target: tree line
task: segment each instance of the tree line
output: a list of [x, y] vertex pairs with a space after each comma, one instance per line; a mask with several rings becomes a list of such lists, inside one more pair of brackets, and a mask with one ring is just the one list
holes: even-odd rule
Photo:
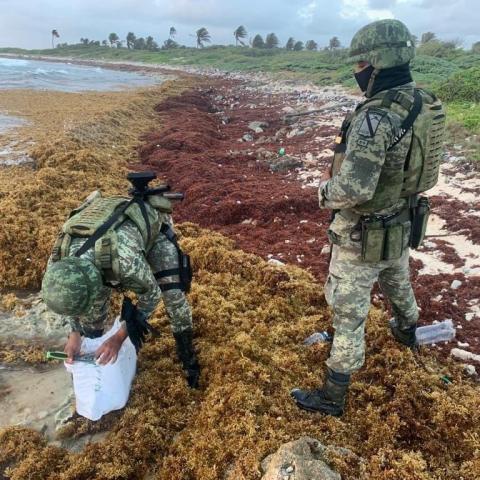
[[[156, 42], [152, 36], [142, 37], [138, 37], [132, 32], [128, 32], [123, 41], [115, 32], [110, 33], [107, 39], [101, 41], [84, 38], [80, 38], [80, 44], [88, 46], [108, 46], [114, 48], [125, 48], [135, 50], [142, 50], [155, 51], [185, 47], [174, 40], [178, 31], [172, 26], [169, 31], [169, 37], [165, 40], [161, 46]], [[279, 40], [275, 33], [269, 33], [264, 39], [259, 33], [250, 39], [247, 44], [244, 40], [249, 36], [246, 29], [242, 24], [234, 30], [233, 34], [236, 46], [272, 49], [281, 48]], [[318, 44], [313, 40], [309, 40], [305, 42], [296, 40], [291, 36], [283, 47], [289, 51], [300, 51], [305, 49], [312, 51], [318, 50]], [[197, 48], [204, 48], [207, 43], [211, 43], [211, 36], [206, 27], [200, 27], [192, 36], [196, 38], [196, 44]], [[341, 44], [337, 36], [330, 39], [329, 44], [325, 49], [330, 50], [341, 48]], [[58, 32], [55, 28], [52, 32], [52, 49], [54, 45], [55, 38], [59, 38]], [[56, 46], [60, 48], [68, 46], [68, 43], [58, 43]]]
[[[119, 36], [113, 32], [109, 34], [108, 39], [102, 41], [80, 38], [80, 45], [101, 46], [108, 46], [114, 48], [125, 48], [135, 50], [155, 51], [179, 48], [186, 48], [175, 40], [177, 33], [176, 27], [171, 26], [168, 37], [161, 46], [156, 42], [152, 36], [138, 37], [132, 32], [128, 32], [125, 39], [121, 40]], [[233, 31], [236, 46], [264, 49], [274, 49], [283, 48], [288, 51], [300, 51], [304, 50], [313, 51], [319, 50], [318, 43], [312, 39], [305, 42], [290, 37], [282, 48], [276, 34], [272, 32], [263, 37], [258, 33], [246, 43], [248, 33], [245, 26], [241, 25]], [[434, 32], [426, 32], [421, 35], [420, 40], [414, 35], [413, 39], [421, 54], [439, 57], [448, 57], [460, 49], [463, 42], [459, 39], [445, 41], [439, 40]], [[196, 48], [204, 48], [207, 43], [211, 43], [211, 36], [206, 27], [202, 27], [189, 36], [196, 37]], [[323, 49], [331, 51], [342, 48], [340, 40], [335, 35]], [[52, 48], [54, 48], [55, 39], [60, 37], [57, 29], [51, 30], [52, 38]], [[472, 45], [472, 52], [480, 54], [480, 41]], [[58, 43], [56, 47], [67, 47], [67, 43]]]

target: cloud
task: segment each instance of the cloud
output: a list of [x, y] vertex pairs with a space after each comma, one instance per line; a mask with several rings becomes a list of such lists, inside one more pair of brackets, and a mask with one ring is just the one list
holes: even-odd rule
[[314, 39], [321, 45], [326, 45], [331, 37], [338, 36], [343, 44], [348, 44], [354, 33], [365, 24], [381, 18], [396, 18], [405, 22], [411, 31], [417, 35], [427, 31], [434, 31], [439, 38], [464, 37], [467, 45], [480, 39], [480, 11], [477, 0], [341, 0], [336, 2], [331, 0], [70, 0], [37, 0], [33, 1], [0, 0], [0, 46], [18, 46], [26, 48], [45, 48], [49, 46], [52, 27], [58, 29], [62, 42], [75, 43], [82, 37], [100, 40], [107, 38], [110, 32], [115, 32], [123, 39], [130, 30], [138, 36], [152, 35], [160, 44], [167, 37], [170, 26], [175, 26], [178, 32], [177, 40], [182, 44], [193, 45], [195, 40], [189, 35], [202, 26], [211, 32], [213, 43], [233, 43], [232, 31], [240, 24], [246, 26], [249, 36], [276, 32], [282, 45], [290, 35], [300, 40]]

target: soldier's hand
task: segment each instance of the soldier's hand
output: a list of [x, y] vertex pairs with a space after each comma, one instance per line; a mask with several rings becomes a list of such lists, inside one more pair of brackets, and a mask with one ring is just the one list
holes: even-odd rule
[[65, 361], [67, 363], [72, 364], [76, 355], [80, 354], [81, 344], [82, 340], [79, 332], [72, 332], [69, 336], [66, 344], [64, 348], [64, 352], [69, 356]]
[[109, 363], [115, 363], [117, 359], [119, 351], [126, 337], [126, 333], [122, 327], [116, 334], [109, 338], [96, 350], [95, 355], [97, 360], [100, 365], [105, 365]]

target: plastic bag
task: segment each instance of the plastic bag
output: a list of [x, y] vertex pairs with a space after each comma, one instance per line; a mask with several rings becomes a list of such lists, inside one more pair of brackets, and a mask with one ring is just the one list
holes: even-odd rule
[[[76, 411], [80, 415], [94, 421], [99, 420], [102, 416], [111, 411], [123, 408], [127, 403], [133, 379], [135, 375], [137, 357], [135, 349], [128, 337], [123, 343], [115, 363], [104, 365], [90, 364], [83, 362], [75, 362], [71, 364], [65, 364], [66, 369], [72, 374], [76, 403]], [[84, 354], [94, 353], [101, 344], [120, 329], [121, 325], [117, 317], [111, 329], [101, 337], [93, 339], [83, 338], [81, 350]]]

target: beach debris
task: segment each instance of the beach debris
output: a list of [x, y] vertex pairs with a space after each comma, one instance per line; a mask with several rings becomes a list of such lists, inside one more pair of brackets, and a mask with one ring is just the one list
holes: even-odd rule
[[457, 348], [453, 348], [451, 351], [451, 355], [456, 358], [465, 361], [471, 361], [480, 362], [480, 355], [475, 354], [466, 350]]
[[322, 331], [320, 332], [316, 332], [311, 335], [304, 340], [302, 344], [309, 346], [313, 345], [317, 343], [331, 343], [333, 340], [333, 336], [331, 335], [326, 331]]
[[450, 286], [451, 289], [455, 290], [459, 288], [462, 284], [462, 282], [458, 280], [454, 279], [456, 280], [453, 280]]
[[252, 134], [248, 133], [244, 135], [243, 134], [242, 141], [247, 142], [253, 142], [254, 139]]
[[453, 325], [452, 319], [447, 319], [442, 322], [436, 323], [429, 325], [417, 328], [416, 333], [416, 340], [418, 344], [422, 345], [431, 344], [435, 344], [439, 342], [447, 342], [455, 338], [456, 331]]

